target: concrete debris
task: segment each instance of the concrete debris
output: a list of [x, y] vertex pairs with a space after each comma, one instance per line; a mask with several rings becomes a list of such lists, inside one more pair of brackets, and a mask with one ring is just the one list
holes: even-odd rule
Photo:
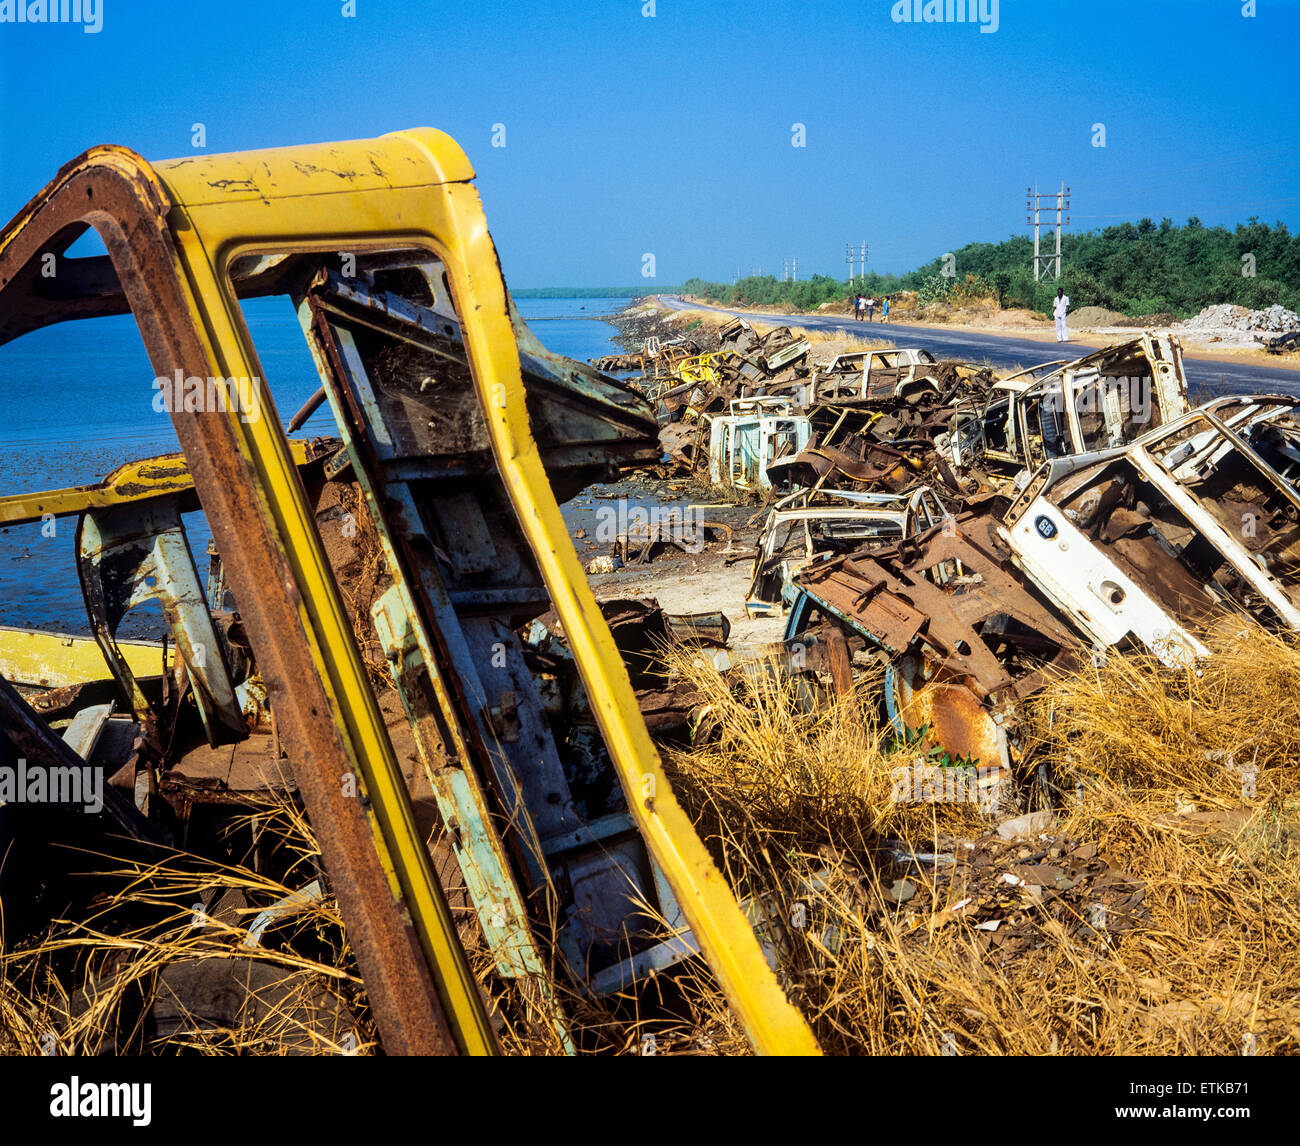
[[1258, 311], [1226, 303], [1205, 307], [1200, 313], [1182, 324], [1183, 328], [1192, 331], [1228, 329], [1240, 331], [1253, 331], [1276, 334], [1300, 330], [1300, 315], [1276, 303]]

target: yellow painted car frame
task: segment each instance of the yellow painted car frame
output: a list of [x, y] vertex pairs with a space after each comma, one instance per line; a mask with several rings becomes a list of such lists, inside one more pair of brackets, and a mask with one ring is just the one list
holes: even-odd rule
[[721, 356], [716, 353], [704, 353], [683, 360], [675, 365], [672, 372], [679, 384], [692, 382], [712, 384], [719, 380], [715, 364]]
[[[579, 564], [531, 435], [517, 349], [504, 284], [466, 156], [448, 135], [417, 128], [373, 140], [147, 163], [124, 148], [96, 148], [67, 166], [0, 237], [0, 292], [0, 338], [63, 317], [122, 311], [114, 302], [73, 301], [59, 317], [43, 316], [27, 271], [51, 248], [62, 252], [88, 224], [100, 232], [159, 376], [179, 370], [222, 377], [263, 376], [229, 276], [234, 259], [258, 253], [427, 249], [443, 262], [462, 322], [477, 395], [488, 424], [496, 465], [564, 627], [637, 825], [665, 874], [716, 976], [758, 1051], [788, 1054], [818, 1053], [808, 1024], [784, 996], [746, 919], [675, 798], [642, 720], [622, 661]], [[294, 467], [289, 445], [268, 393], [253, 391], [257, 411], [174, 412], [172, 417], [239, 602], [291, 756], [312, 773], [299, 779], [328, 864], [357, 852], [360, 833], [370, 834], [374, 861], [337, 880], [340, 898], [388, 1053], [494, 1053], [496, 1043], [425, 849], [414, 827], [406, 789]], [[350, 771], [360, 777], [372, 814], [335, 790]]]

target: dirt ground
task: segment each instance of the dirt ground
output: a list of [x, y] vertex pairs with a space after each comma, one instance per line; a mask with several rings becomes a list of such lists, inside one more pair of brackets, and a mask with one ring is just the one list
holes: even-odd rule
[[780, 641], [785, 625], [785, 617], [762, 617], [751, 619], [745, 615], [744, 604], [752, 575], [752, 560], [727, 565], [721, 546], [712, 546], [705, 553], [685, 561], [661, 558], [644, 567], [627, 567], [612, 574], [592, 575], [589, 580], [599, 600], [627, 597], [654, 597], [667, 613], [676, 614], [722, 611], [731, 623], [730, 643], [733, 648]]
[[652, 597], [671, 615], [722, 611], [730, 621], [732, 647], [780, 641], [786, 620], [781, 617], [747, 618], [744, 606], [752, 574], [752, 551], [765, 513], [757, 502], [724, 501], [711, 491], [677, 481], [636, 478], [591, 487], [561, 508], [584, 568], [597, 557], [614, 554], [617, 527], [632, 518], [637, 509], [691, 511], [692, 516], [731, 527], [730, 548], [724, 539], [710, 542], [698, 552], [687, 552], [673, 545], [661, 546], [646, 563], [625, 565], [610, 573], [589, 573], [589, 582], [599, 600]]

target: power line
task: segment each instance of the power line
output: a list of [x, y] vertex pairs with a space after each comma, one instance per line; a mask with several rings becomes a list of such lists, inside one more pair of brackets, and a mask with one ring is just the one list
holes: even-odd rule
[[[865, 278], [869, 247], [864, 240], [857, 249], [852, 242], [846, 242], [846, 261], [849, 267], [849, 284], [851, 287], [856, 277]], [[857, 275], [853, 272], [856, 260], [860, 260], [860, 268]]]
[[[1292, 198], [1266, 201], [1208, 204], [1196, 204], [1196, 209], [1200, 211], [1234, 209], [1256, 209], [1265, 207], [1290, 204], [1300, 202], [1300, 196]], [[1143, 209], [1118, 213], [1081, 215], [1080, 219], [1096, 219], [1117, 218], [1126, 219], [1136, 217], [1173, 217], [1174, 212], [1143, 208]]]

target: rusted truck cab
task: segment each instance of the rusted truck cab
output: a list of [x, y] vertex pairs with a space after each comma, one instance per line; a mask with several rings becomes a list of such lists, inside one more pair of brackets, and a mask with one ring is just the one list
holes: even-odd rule
[[1294, 400], [1275, 395], [1216, 399], [1098, 459], [1045, 465], [1036, 472], [1007, 514], [1000, 533], [1028, 578], [1098, 649], [1142, 645], [1166, 664], [1185, 665], [1206, 654], [1205, 633], [1224, 616], [1238, 614], [1275, 629], [1300, 629], [1300, 579], [1296, 574], [1300, 543], [1300, 499], [1294, 481], [1298, 426]]
[[709, 479], [714, 485], [756, 490], [772, 488], [768, 468], [780, 459], [795, 456], [807, 446], [812, 432], [808, 416], [794, 413], [788, 399], [759, 397], [732, 400], [726, 415], [708, 415], [708, 439]]
[[937, 393], [937, 387], [930, 377], [938, 363], [933, 353], [921, 348], [897, 348], [846, 353], [837, 356], [821, 374], [815, 388], [815, 400], [825, 405], [846, 406], [916, 400]]

